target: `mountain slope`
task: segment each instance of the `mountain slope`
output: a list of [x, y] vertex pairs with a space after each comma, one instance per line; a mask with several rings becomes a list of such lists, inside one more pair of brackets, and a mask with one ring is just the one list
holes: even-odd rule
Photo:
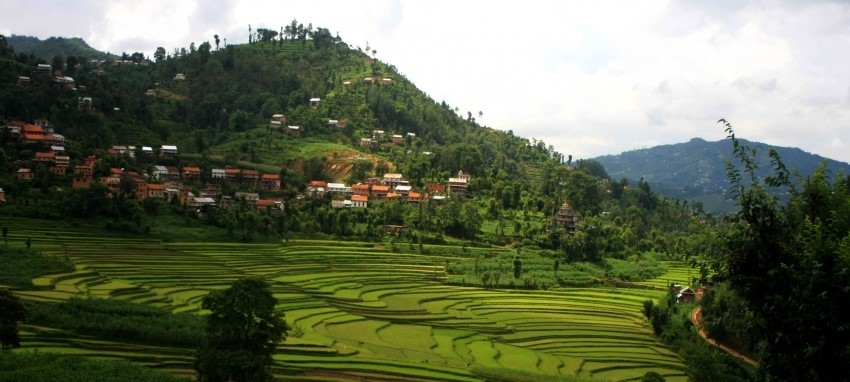
[[6, 39], [16, 52], [31, 54], [38, 58], [48, 61], [52, 60], [56, 56], [62, 56], [64, 59], [70, 56], [81, 57], [88, 59], [106, 59], [115, 58], [116, 56], [96, 50], [88, 45], [82, 38], [76, 37], [69, 38], [59, 37], [53, 37], [43, 40], [33, 36], [12, 35]]
[[[687, 142], [625, 152], [618, 155], [610, 155], [594, 158], [603, 165], [612, 179], [624, 178], [635, 181], [642, 178], [656, 190], [669, 197], [678, 199], [699, 201], [703, 203], [705, 210], [716, 213], [733, 211], [735, 207], [726, 193], [729, 189], [725, 171], [726, 160], [731, 158], [732, 145], [728, 140], [709, 142], [697, 137]], [[850, 173], [850, 165], [806, 152], [797, 148], [774, 147], [787, 167], [802, 174], [810, 174], [823, 162], [834, 175], [840, 172]], [[756, 175], [763, 177], [771, 174], [772, 170], [767, 154], [770, 146], [763, 143], [740, 140], [757, 151], [757, 162], [761, 165]]]

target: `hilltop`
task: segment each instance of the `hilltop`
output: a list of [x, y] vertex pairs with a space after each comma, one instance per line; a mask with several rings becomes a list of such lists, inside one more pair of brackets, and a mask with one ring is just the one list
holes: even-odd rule
[[[700, 202], [706, 212], [725, 213], [734, 211], [736, 207], [728, 193], [729, 187], [725, 169], [726, 161], [730, 159], [732, 143], [727, 140], [711, 142], [698, 138], [694, 138], [687, 142], [625, 152], [617, 155], [608, 155], [595, 158], [605, 169], [612, 179], [626, 178], [636, 183], [640, 178], [650, 184], [654, 190], [670, 198]], [[850, 173], [850, 165], [791, 147], [773, 147], [789, 169], [794, 169], [804, 176], [811, 174], [823, 163], [832, 174]], [[757, 151], [756, 160], [762, 165], [756, 173], [761, 178], [773, 173], [767, 155], [770, 145], [764, 143], [742, 140], [741, 141]]]
[[12, 35], [7, 37], [9, 45], [17, 51], [26, 54], [30, 54], [39, 59], [47, 61], [51, 61], [54, 57], [59, 56], [65, 58], [73, 56], [78, 57], [85, 57], [89, 59], [106, 60], [120, 57], [115, 55], [99, 51], [89, 46], [82, 38], [76, 37], [64, 38], [66, 37], [52, 37], [42, 40], [36, 37], [19, 35]]

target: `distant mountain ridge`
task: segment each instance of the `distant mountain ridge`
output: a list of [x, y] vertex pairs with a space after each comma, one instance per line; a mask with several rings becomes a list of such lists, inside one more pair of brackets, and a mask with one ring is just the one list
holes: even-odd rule
[[[603, 165], [611, 178], [617, 180], [625, 177], [634, 183], [643, 178], [654, 190], [672, 198], [702, 202], [705, 210], [709, 212], [722, 213], [734, 211], [735, 206], [727, 194], [729, 186], [725, 172], [726, 159], [731, 159], [732, 145], [729, 139], [711, 142], [698, 138], [694, 138], [684, 143], [665, 145], [625, 152], [618, 155], [601, 156], [594, 159]], [[830, 159], [795, 148], [773, 146], [788, 169], [795, 170], [804, 175], [811, 174], [823, 161], [832, 174], [844, 173], [850, 175], [850, 164]], [[756, 175], [763, 177], [773, 173], [767, 154], [770, 144], [740, 140], [757, 151], [757, 162], [760, 166]]]
[[36, 37], [19, 35], [13, 35], [7, 38], [8, 42], [16, 52], [31, 54], [38, 58], [48, 61], [52, 60], [56, 56], [62, 56], [64, 59], [70, 56], [81, 57], [88, 59], [99, 59], [99, 60], [116, 58], [117, 56], [97, 50], [89, 46], [82, 38], [76, 37], [67, 38], [63, 37], [52, 37], [42, 40]]

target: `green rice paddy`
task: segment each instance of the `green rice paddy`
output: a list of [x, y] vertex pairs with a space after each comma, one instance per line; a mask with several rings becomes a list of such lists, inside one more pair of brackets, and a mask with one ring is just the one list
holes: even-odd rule
[[[168, 243], [143, 238], [93, 233], [89, 230], [44, 221], [8, 219], [10, 245], [19, 245], [31, 237], [34, 250], [73, 260], [76, 271], [35, 278], [36, 289], [14, 291], [22, 298], [51, 302], [84, 295], [118, 299], [165, 308], [175, 312], [196, 312], [202, 315], [201, 300], [210, 290], [224, 288], [240, 277], [255, 275], [268, 278], [289, 326], [299, 335], [279, 344], [274, 373], [283, 380], [322, 380], [481, 381], [474, 368], [500, 368], [533, 375], [566, 376], [615, 381], [639, 380], [648, 370], [660, 373], [669, 381], [687, 381], [683, 360], [655, 337], [641, 312], [643, 300], [660, 298], [664, 291], [643, 289], [577, 288], [554, 291], [495, 290], [445, 285], [445, 257], [390, 252], [370, 243], [293, 240], [286, 244], [200, 243], [196, 242]], [[120, 358], [183, 375], [192, 375], [192, 349], [165, 348], [95, 339], [51, 328], [23, 326], [23, 348], [107, 358]], [[665, 285], [673, 274], [649, 281], [646, 285]], [[675, 273], [676, 264], [666, 264]]]

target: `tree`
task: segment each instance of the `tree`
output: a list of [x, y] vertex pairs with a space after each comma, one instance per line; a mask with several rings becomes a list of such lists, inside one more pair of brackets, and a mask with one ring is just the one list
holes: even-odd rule
[[515, 279], [519, 279], [521, 277], [522, 273], [522, 261], [518, 256], [514, 258], [513, 265], [513, 271], [514, 277]]
[[282, 314], [274, 312], [277, 300], [271, 293], [269, 284], [261, 278], [251, 277], [237, 280], [228, 289], [213, 291], [202, 300], [202, 308], [212, 311], [207, 319], [206, 337], [196, 354], [195, 368], [198, 373], [198, 380], [203, 382], [234, 381], [260, 381], [272, 379], [267, 369], [273, 363], [272, 356], [278, 342], [283, 339], [286, 326]]
[[5, 244], [8, 245], [8, 227], [4, 226], [2, 230], [4, 241]]
[[20, 347], [20, 341], [17, 323], [26, 319], [26, 311], [17, 297], [7, 290], [0, 290], [0, 345], [4, 350], [14, 347]]
[[214, 39], [216, 47], [216, 51], [217, 50], [219, 49], [220, 39], [218, 34], [214, 34]]
[[[755, 174], [758, 165], [754, 160], [754, 151], [736, 138], [729, 122], [721, 120], [732, 143], [734, 156], [740, 162], [743, 172], [727, 160], [726, 171], [732, 187], [731, 192], [741, 209], [732, 218], [733, 225], [724, 233], [715, 265], [718, 278], [728, 280], [731, 289], [743, 298], [752, 311], [754, 331], [763, 339], [758, 373], [761, 380], [847, 381], [847, 371], [835, 366], [850, 364], [850, 316], [843, 313], [844, 303], [850, 296], [850, 289], [843, 287], [850, 284], [850, 179], [838, 174], [831, 183], [823, 166], [802, 183], [802, 189], [792, 181], [789, 172], [773, 148], [767, 153], [775, 174], [760, 180]], [[778, 187], [787, 189], [792, 198], [784, 205], [766, 189]]]

